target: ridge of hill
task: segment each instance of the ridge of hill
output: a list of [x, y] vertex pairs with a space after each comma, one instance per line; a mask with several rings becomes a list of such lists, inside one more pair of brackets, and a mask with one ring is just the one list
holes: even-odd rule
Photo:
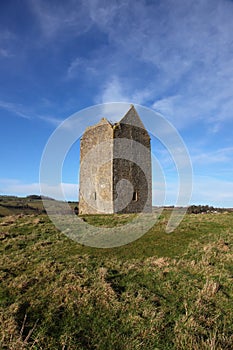
[[[49, 197], [33, 194], [26, 197], [21, 197], [4, 195], [0, 195], [0, 218], [5, 216], [23, 214], [27, 215], [32, 214], [41, 214], [46, 213], [43, 204], [43, 199], [47, 199], [52, 200], [56, 203], [55, 199]], [[187, 209], [187, 214], [211, 213], [232, 212], [233, 208], [217, 208], [212, 206], [206, 205], [190, 205]], [[71, 208], [78, 214], [78, 202], [72, 201], [68, 201]], [[167, 210], [172, 210], [175, 206], [165, 206], [164, 208]]]

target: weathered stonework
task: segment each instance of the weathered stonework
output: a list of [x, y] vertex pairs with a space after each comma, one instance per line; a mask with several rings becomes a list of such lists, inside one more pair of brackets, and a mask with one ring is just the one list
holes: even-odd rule
[[79, 206], [79, 214], [117, 213], [151, 212], [152, 208], [151, 154], [150, 138], [141, 121], [133, 105], [119, 123], [113, 125], [103, 118], [99, 123], [86, 129], [81, 140], [80, 149], [80, 183]]

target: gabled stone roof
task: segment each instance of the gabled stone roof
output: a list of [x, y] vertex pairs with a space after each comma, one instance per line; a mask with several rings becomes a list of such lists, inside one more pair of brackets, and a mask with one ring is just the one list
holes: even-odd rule
[[133, 104], [124, 116], [120, 121], [119, 123], [132, 125], [140, 128], [145, 129], [145, 128]]
[[113, 124], [108, 120], [105, 118], [101, 118], [101, 119], [97, 124], [90, 126], [87, 127], [85, 131], [85, 132], [89, 130], [97, 127], [103, 125], [107, 125], [114, 129], [116, 125], [125, 124], [138, 127], [142, 129], [146, 130], [145, 127], [142, 122], [141, 119], [138, 114], [136, 109], [135, 109], [134, 105], [131, 105], [130, 109], [129, 109], [119, 122], [117, 122]]

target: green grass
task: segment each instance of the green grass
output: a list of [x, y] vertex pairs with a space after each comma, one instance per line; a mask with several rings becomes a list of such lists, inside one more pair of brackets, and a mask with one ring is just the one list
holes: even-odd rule
[[28, 214], [42, 213], [44, 211], [43, 204], [41, 199], [36, 199], [28, 197], [23, 198], [19, 197], [11, 196], [0, 196], [0, 217], [4, 217], [5, 216], [21, 214], [21, 213]]
[[[85, 247], [69, 239], [55, 228], [46, 215], [38, 214], [6, 216], [0, 219], [1, 260], [0, 277], [0, 349], [81, 349], [120, 349], [132, 350], [137, 349], [191, 349], [209, 349], [216, 350], [233, 348], [232, 327], [233, 320], [232, 285], [232, 247], [233, 213], [186, 215], [180, 226], [173, 233], [165, 234], [165, 228], [170, 214], [170, 210], [164, 210], [156, 225], [146, 234], [136, 241], [118, 248], [104, 249]], [[133, 217], [125, 215], [113, 216], [86, 216], [85, 220], [92, 224], [100, 226], [123, 224]]]

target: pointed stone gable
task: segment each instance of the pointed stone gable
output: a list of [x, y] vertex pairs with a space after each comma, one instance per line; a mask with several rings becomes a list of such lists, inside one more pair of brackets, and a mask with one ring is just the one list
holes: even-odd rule
[[132, 125], [138, 127], [142, 129], [146, 129], [145, 128], [134, 106], [135, 105], [131, 105], [130, 109], [128, 111], [125, 115], [120, 121], [119, 123]]

